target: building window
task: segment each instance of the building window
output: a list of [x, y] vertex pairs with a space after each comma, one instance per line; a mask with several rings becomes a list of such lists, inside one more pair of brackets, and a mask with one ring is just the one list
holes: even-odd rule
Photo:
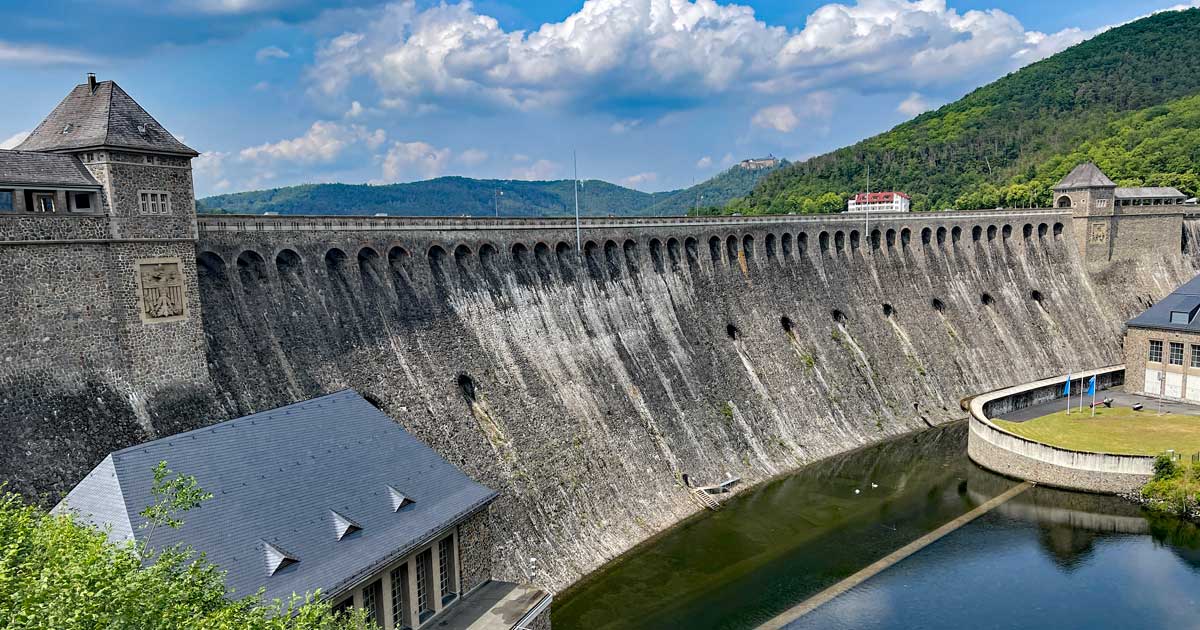
[[91, 193], [72, 193], [72, 197], [75, 211], [83, 211], [87, 212], [92, 210], [91, 197]]
[[14, 209], [14, 195], [12, 190], [0, 190], [0, 212], [12, 212]]
[[381, 580], [377, 580], [362, 590], [362, 596], [363, 608], [365, 611], [368, 624], [381, 625], [382, 617], [380, 605], [382, 586]]
[[1195, 368], [1200, 368], [1200, 345], [1194, 344], [1190, 346], [1191, 352], [1190, 363], [1190, 367]]
[[416, 556], [417, 603], [419, 622], [423, 622], [433, 615], [433, 609], [431, 605], [432, 577], [431, 573], [432, 553], [431, 549], [427, 549]]
[[411, 627], [410, 613], [407, 605], [408, 591], [408, 566], [406, 562], [395, 568], [390, 572], [391, 586], [391, 600], [392, 610], [395, 627], [399, 629], [406, 629]]
[[1096, 207], [1099, 208], [1106, 208], [1108, 204], [1108, 200], [1106, 199], [1098, 199], [1096, 202]]
[[353, 609], [353, 597], [349, 597], [331, 607], [334, 614], [339, 616], [349, 612]]
[[139, 205], [140, 213], [146, 215], [165, 215], [170, 213], [170, 194], [164, 191], [139, 191]]
[[1149, 350], [1148, 361], [1151, 362], [1162, 363], [1163, 346], [1163, 342], [1159, 340], [1150, 340], [1149, 345]]
[[1169, 361], [1171, 365], [1183, 365], [1183, 344], [1180, 342], [1171, 342], [1169, 347], [1170, 351]]
[[36, 194], [32, 196], [34, 202], [33, 207], [35, 212], [48, 213], [52, 213], [56, 211], [54, 195], [52, 194]]
[[455, 571], [455, 557], [453, 536], [447, 536], [438, 542], [439, 564], [439, 584], [443, 606], [456, 598]]

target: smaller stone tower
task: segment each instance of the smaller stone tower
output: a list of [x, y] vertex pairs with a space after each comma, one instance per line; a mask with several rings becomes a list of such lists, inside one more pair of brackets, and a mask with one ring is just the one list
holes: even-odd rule
[[1077, 166], [1053, 188], [1054, 207], [1060, 209], [1072, 209], [1073, 230], [1080, 255], [1086, 261], [1106, 259], [1110, 236], [1116, 184], [1093, 163], [1088, 162]]

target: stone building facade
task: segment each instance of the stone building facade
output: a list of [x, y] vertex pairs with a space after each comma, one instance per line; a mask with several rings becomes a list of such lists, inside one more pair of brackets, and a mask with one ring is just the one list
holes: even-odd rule
[[1124, 339], [1127, 391], [1154, 397], [1200, 403], [1200, 275], [1182, 286], [1128, 322]]

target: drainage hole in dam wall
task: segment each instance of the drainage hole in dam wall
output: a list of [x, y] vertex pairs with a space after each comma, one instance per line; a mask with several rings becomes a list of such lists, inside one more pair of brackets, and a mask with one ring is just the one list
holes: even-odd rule
[[844, 323], [847, 318], [844, 312], [838, 309], [832, 309], [831, 314], [832, 320], [836, 323]]
[[787, 333], [791, 333], [793, 329], [793, 323], [791, 319], [787, 315], [780, 317], [780, 323], [783, 330]]
[[895, 313], [894, 307], [891, 304], [885, 303], [882, 306], [883, 313], [885, 317], [890, 319]]
[[938, 298], [932, 298], [931, 305], [934, 310], [938, 312], [944, 312], [945, 308], [944, 302]]
[[726, 333], [730, 340], [737, 340], [740, 334], [739, 330], [733, 323], [728, 323], [726, 329]]
[[1040, 306], [1043, 306], [1044, 299], [1043, 295], [1040, 291], [1036, 290], [1032, 290], [1030, 294], [1030, 299], [1035, 302]]
[[460, 373], [457, 377], [457, 383], [467, 403], [473, 405], [476, 401], [476, 393], [475, 384], [472, 378], [467, 373]]
[[995, 300], [990, 294], [985, 292], [981, 294], [981, 303], [985, 306], [989, 306], [993, 305]]

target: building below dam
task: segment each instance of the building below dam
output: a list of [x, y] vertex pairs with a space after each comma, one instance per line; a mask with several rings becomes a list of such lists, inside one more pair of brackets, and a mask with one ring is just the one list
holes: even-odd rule
[[1122, 323], [1200, 271], [1200, 209], [1169, 196], [1129, 197], [1084, 164], [1056, 189], [1055, 208], [900, 214], [567, 220], [195, 215], [190, 148], [180, 143], [114, 83], [90, 81], [77, 87], [16, 151], [0, 151], [0, 415], [0, 482], [49, 506], [113, 451], [179, 432], [352, 388], [473, 479], [500, 493], [489, 511], [495, 576], [557, 590], [697, 510], [683, 479], [702, 486], [733, 476], [752, 484], [837, 453], [965, 416], [958, 402], [968, 394], [1121, 361]]

